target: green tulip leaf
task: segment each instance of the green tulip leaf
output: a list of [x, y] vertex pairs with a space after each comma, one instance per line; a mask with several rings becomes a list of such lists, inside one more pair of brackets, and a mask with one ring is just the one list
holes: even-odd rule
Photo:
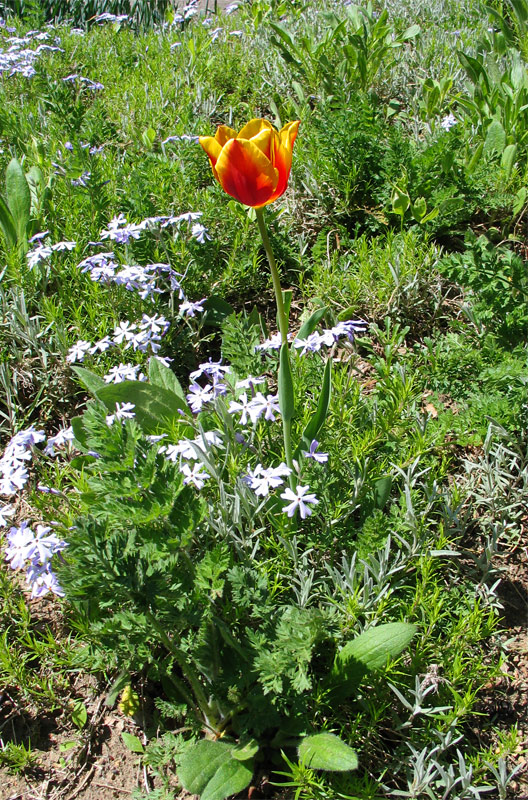
[[324, 423], [328, 414], [331, 399], [332, 379], [332, 359], [328, 358], [326, 363], [321, 390], [319, 395], [318, 406], [304, 430], [302, 435], [301, 442], [296, 452], [297, 457], [300, 450], [304, 449], [308, 450], [312, 441], [316, 438]]
[[328, 307], [325, 306], [314, 311], [306, 322], [304, 322], [299, 331], [296, 338], [300, 339], [304, 339], [312, 333], [315, 329], [320, 320], [322, 319], [328, 310]]
[[284, 420], [289, 421], [292, 419], [294, 412], [294, 390], [291, 369], [288, 344], [285, 343], [281, 346], [279, 367], [278, 382], [279, 407]]
[[506, 140], [506, 133], [501, 123], [497, 120], [493, 120], [488, 128], [484, 145], [484, 153], [490, 153], [494, 152], [500, 154], [504, 151]]

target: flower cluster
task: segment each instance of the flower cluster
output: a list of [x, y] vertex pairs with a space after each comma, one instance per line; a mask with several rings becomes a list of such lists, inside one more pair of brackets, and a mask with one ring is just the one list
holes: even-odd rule
[[198, 0], [190, 0], [183, 8], [181, 13], [175, 14], [173, 21], [174, 24], [187, 22], [186, 21], [199, 13], [197, 8]]
[[0, 461], [0, 495], [10, 496], [23, 489], [29, 477], [26, 466], [33, 456], [33, 446], [45, 440], [46, 436], [43, 430], [35, 430], [33, 426], [28, 429], [19, 431], [9, 442]]
[[[333, 327], [329, 329], [324, 329], [322, 333], [314, 332], [305, 338], [293, 338], [293, 347], [299, 350], [302, 356], [309, 352], [318, 352], [323, 346], [332, 347], [340, 338], [345, 337], [350, 341], [354, 340], [356, 334], [361, 334], [365, 332], [367, 325], [366, 321], [358, 320], [349, 320], [339, 322]], [[276, 333], [266, 340], [261, 344], [256, 346], [256, 350], [264, 351], [273, 350], [279, 350], [281, 346], [281, 338], [280, 333]]]
[[104, 377], [104, 381], [107, 383], [119, 383], [127, 380], [132, 381], [137, 380], [142, 381], [146, 381], [146, 376], [140, 371], [141, 369], [140, 365], [133, 365], [129, 363], [127, 364], [120, 363], [118, 366], [112, 368]]
[[64, 593], [51, 566], [53, 556], [63, 550], [68, 544], [64, 541], [59, 539], [55, 533], [50, 533], [51, 527], [36, 525], [36, 533], [30, 528], [27, 522], [22, 522], [19, 527], [11, 527], [6, 537], [7, 545], [5, 552], [5, 557], [12, 569], [26, 568], [26, 580], [31, 589], [31, 597], [41, 597], [51, 592], [56, 595], [63, 597]]
[[441, 120], [440, 125], [444, 130], [449, 131], [452, 127], [456, 125], [458, 121], [451, 112]]
[[107, 12], [105, 12], [95, 16], [93, 19], [94, 23], [101, 24], [107, 22], [118, 24], [123, 22], [128, 21], [129, 17], [127, 14], [122, 14], [118, 15]]
[[[213, 362], [211, 359], [207, 362], [199, 365], [198, 369], [190, 373], [191, 382], [187, 396], [187, 400], [193, 413], [197, 413], [202, 410], [203, 406], [217, 397], [227, 393], [227, 387], [223, 380], [224, 376], [230, 372], [230, 368], [220, 362]], [[202, 386], [197, 381], [204, 376], [212, 382]]]
[[[42, 42], [49, 40], [49, 32], [30, 31], [23, 37], [12, 36], [7, 38], [6, 42], [10, 45], [7, 50], [0, 49], [0, 74], [11, 76], [15, 74], [20, 74], [27, 78], [31, 78], [36, 74], [35, 63], [39, 57], [43, 52], [64, 52], [58, 45], [40, 44], [33, 50], [26, 46], [38, 41]], [[8, 28], [9, 33], [15, 29]]]
[[[264, 468], [260, 463], [243, 477], [243, 481], [259, 496], [265, 497], [269, 495], [270, 491], [284, 484], [284, 478], [290, 476], [293, 471], [283, 462], [277, 467]], [[292, 518], [298, 509], [302, 520], [313, 513], [310, 505], [317, 505], [319, 501], [314, 493], [309, 493], [309, 486], [297, 485], [295, 489], [287, 488], [280, 495], [281, 499], [289, 501], [283, 508], [283, 513]]]
[[67, 357], [68, 363], [83, 362], [87, 354], [94, 355], [98, 352], [104, 352], [111, 347], [120, 345], [125, 349], [131, 348], [136, 351], [146, 352], [150, 349], [154, 354], [159, 351], [161, 339], [171, 325], [162, 315], [156, 315], [150, 316], [144, 313], [140, 323], [133, 323], [127, 320], [122, 321], [115, 327], [112, 338], [107, 336], [94, 344], [84, 340], [80, 340], [70, 348]]
[[186, 134], [180, 135], [172, 135], [168, 137], [162, 141], [162, 145], [164, 145], [176, 141], [182, 141], [188, 143], [198, 143], [199, 137], [198, 135]]
[[138, 239], [145, 230], [151, 230], [157, 227], [164, 229], [170, 226], [177, 226], [178, 230], [175, 235], [179, 234], [179, 227], [183, 221], [191, 226], [191, 236], [200, 243], [211, 238], [206, 228], [196, 221], [202, 217], [202, 212], [187, 212], [177, 215], [162, 215], [147, 217], [139, 223], [130, 223], [122, 213], [112, 219], [107, 228], [101, 234], [101, 239], [109, 239], [121, 244], [126, 244], [132, 239]]
[[249, 401], [246, 392], [241, 394], [237, 401], [232, 401], [228, 409], [229, 414], [240, 413], [240, 424], [245, 427], [248, 423], [248, 417], [252, 424], [256, 423], [263, 414], [265, 420], [272, 421], [276, 419], [276, 414], [280, 414], [279, 401], [278, 395], [267, 394], [266, 397], [260, 390]]
[[[169, 282], [170, 290], [177, 291], [180, 299], [185, 299], [181, 285], [182, 276], [166, 264], [157, 263], [144, 266], [134, 265], [119, 265], [114, 252], [100, 252], [89, 256], [78, 264], [82, 272], [89, 273], [93, 281], [124, 286], [128, 291], [137, 291], [141, 299], [152, 298], [164, 290], [157, 284], [162, 279]], [[175, 216], [161, 215], [147, 218], [138, 223], [130, 223], [122, 213], [111, 220], [106, 229], [101, 232], [101, 242], [90, 243], [94, 246], [102, 244], [105, 239], [127, 245], [132, 240], [137, 240], [145, 230], [151, 230], [158, 226], [162, 229], [172, 226], [177, 226], [178, 230], [175, 235], [179, 235], [179, 228], [185, 221], [190, 227], [190, 236], [202, 244], [210, 237], [206, 227], [196, 221], [202, 216], [202, 212], [188, 212]], [[179, 313], [186, 313], [185, 309]]]
[[[29, 477], [26, 465], [33, 459], [33, 449], [35, 445], [48, 440], [43, 452], [49, 456], [55, 456], [55, 448], [62, 447], [69, 444], [74, 438], [71, 426], [59, 430], [55, 435], [48, 438], [43, 430], [36, 430], [32, 425], [30, 428], [20, 431], [11, 438], [0, 461], [0, 495], [10, 496], [23, 489]], [[0, 509], [0, 519], [5, 509]]]
[[[51, 557], [65, 548], [66, 543], [60, 540], [54, 533], [50, 534], [51, 528], [37, 525], [35, 534], [26, 521], [22, 522], [19, 527], [11, 527], [6, 537], [7, 543], [5, 557], [12, 569], [27, 568], [26, 579], [31, 588], [31, 597], [39, 597], [51, 592], [63, 597], [63, 593], [51, 568]], [[0, 461], [0, 494], [10, 496], [23, 489], [29, 478], [27, 463], [32, 460], [34, 446], [47, 440], [45, 432], [31, 427], [14, 435], [8, 444]], [[59, 430], [55, 435], [48, 438], [44, 452], [48, 457], [56, 454], [55, 449], [69, 444], [74, 438], [70, 427]], [[8, 523], [8, 518], [14, 516], [15, 510], [14, 505], [4, 505], [0, 510], [0, 527], [5, 527]], [[48, 489], [42, 486], [43, 491]]]
[[97, 91], [104, 90], [105, 86], [101, 83], [75, 73], [69, 75], [62, 79], [65, 82], [72, 83], [77, 82], [82, 85], [86, 86], [89, 90], [94, 92]]
[[53, 252], [72, 251], [78, 244], [74, 241], [62, 241], [52, 245], [42, 243], [48, 233], [47, 231], [36, 235], [29, 242], [37, 242], [37, 246], [28, 252], [26, 256], [30, 271], [42, 261], [46, 260], [51, 256]]

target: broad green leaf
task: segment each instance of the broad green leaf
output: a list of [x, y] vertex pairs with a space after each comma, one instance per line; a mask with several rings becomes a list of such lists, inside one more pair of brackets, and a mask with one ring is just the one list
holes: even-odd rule
[[320, 320], [322, 319], [328, 310], [328, 307], [325, 306], [314, 311], [306, 322], [304, 322], [299, 331], [296, 338], [304, 339], [310, 335], [315, 329]]
[[467, 164], [467, 173], [472, 174], [481, 160], [484, 147], [484, 142], [481, 142], [475, 151], [473, 155]]
[[251, 738], [251, 739], [241, 742], [233, 748], [231, 754], [234, 759], [241, 761], [245, 761], [255, 756], [259, 749], [259, 744], [255, 739]]
[[184, 788], [190, 793], [200, 795], [201, 800], [222, 800], [245, 789], [250, 783], [253, 773], [253, 760], [239, 761], [232, 757], [233, 745], [218, 741], [202, 740], [188, 748], [181, 761], [178, 771], [178, 778]]
[[486, 91], [489, 95], [489, 80], [484, 66], [480, 61], [473, 57], [466, 54], [461, 51], [457, 51], [458, 57], [462, 66], [471, 80], [475, 84], [479, 84], [486, 89]]
[[392, 486], [392, 476], [386, 476], [377, 480], [374, 485], [374, 504], [376, 508], [382, 510], [385, 506], [388, 500]]
[[130, 682], [130, 673], [126, 670], [122, 670], [112, 685], [105, 700], [105, 706], [111, 707], [114, 705], [119, 695], [122, 691]]
[[517, 153], [517, 144], [510, 144], [504, 149], [501, 160], [501, 165], [504, 170], [506, 174], [506, 178], [509, 179], [512, 171]]
[[6, 239], [7, 246], [11, 248], [15, 247], [17, 243], [17, 233], [12, 214], [4, 200], [0, 195], [0, 225]]
[[138, 737], [134, 735], [130, 734], [126, 732], [122, 732], [121, 734], [123, 741], [125, 745], [131, 752], [140, 754], [144, 753], [144, 747], [142, 743]]
[[422, 225], [429, 221], [430, 221], [437, 217], [439, 213], [439, 208], [435, 207], [420, 220], [422, 221], [420, 221]]
[[520, 213], [524, 207], [528, 196], [528, 191], [527, 187], [521, 187], [515, 196], [512, 210], [514, 215], [516, 215]]
[[83, 700], [77, 700], [72, 703], [71, 717], [73, 724], [80, 730], [84, 727], [87, 721], [88, 716], [86, 707], [82, 701]]
[[326, 419], [328, 412], [331, 398], [332, 380], [332, 359], [328, 358], [326, 364], [320, 393], [317, 408], [303, 431], [300, 448], [302, 446], [308, 449], [312, 441], [316, 438]]
[[281, 347], [280, 354], [278, 381], [279, 406], [283, 419], [287, 421], [292, 419], [294, 412], [294, 390], [291, 369], [288, 344], [284, 343]]
[[205, 312], [202, 319], [204, 325], [215, 327], [219, 327], [227, 317], [235, 312], [233, 307], [219, 296], [212, 295], [205, 301], [204, 306]]
[[497, 120], [493, 120], [488, 128], [484, 145], [484, 152], [487, 153], [495, 152], [499, 154], [503, 152], [506, 142], [506, 135], [502, 124]]
[[298, 749], [298, 756], [308, 768], [330, 771], [349, 771], [358, 768], [358, 760], [356, 752], [336, 735], [329, 733], [320, 733], [304, 737]]
[[172, 392], [159, 386], [154, 386], [141, 381], [126, 381], [116, 384], [106, 385], [97, 391], [97, 398], [105, 404], [110, 412], [115, 412], [116, 403], [134, 403], [134, 412], [137, 421], [144, 431], [149, 434], [155, 433], [161, 429], [165, 430], [182, 421], [189, 412], [185, 403]]
[[29, 186], [22, 167], [16, 159], [12, 159], [7, 167], [5, 179], [6, 183], [6, 196], [7, 204], [12, 215], [17, 234], [19, 244], [27, 246], [27, 226], [30, 218], [31, 200], [31, 196]]
[[67, 752], [77, 747], [81, 744], [81, 740], [72, 740], [68, 741], [59, 743], [59, 752]]
[[40, 203], [43, 192], [44, 184], [44, 176], [41, 169], [37, 166], [33, 166], [26, 175], [26, 178], [30, 192], [31, 198], [31, 202], [30, 213], [31, 217], [35, 217], [39, 214], [40, 208]]
[[187, 405], [184, 391], [178, 379], [171, 369], [163, 364], [159, 359], [152, 357], [149, 362], [149, 380], [152, 386], [161, 386], [174, 394], [182, 400]]
[[421, 30], [420, 25], [414, 24], [405, 30], [401, 36], [400, 39], [404, 41], [407, 41], [414, 38], [420, 34]]
[[[293, 293], [291, 289], [286, 290], [282, 290], [282, 296], [284, 308], [284, 312], [287, 320], [289, 321], [290, 315], [291, 304]], [[280, 322], [277, 314], [277, 326], [280, 327]]]
[[84, 427], [83, 422], [83, 416], [77, 416], [71, 419], [71, 426], [76, 440], [82, 447], [86, 448], [88, 447], [87, 438], [87, 433]]
[[392, 208], [394, 212], [403, 217], [410, 205], [410, 198], [407, 192], [395, 184], [391, 198]]
[[156, 132], [151, 126], [142, 132], [141, 137], [142, 142], [147, 149], [151, 148], [155, 140], [156, 136]]
[[108, 385], [103, 378], [87, 369], [83, 367], [73, 366], [72, 370], [77, 376], [82, 384], [92, 396], [96, 397], [98, 391]]
[[292, 54], [293, 52], [301, 62], [302, 60], [302, 55], [300, 51], [297, 47], [292, 37], [279, 23], [269, 22], [269, 25], [275, 32], [286, 46], [286, 48], [282, 47], [281, 49], [285, 48], [292, 61], [294, 61]]
[[336, 655], [333, 666], [328, 679], [328, 683], [332, 688], [334, 696], [345, 697], [353, 693], [366, 673], [384, 666], [388, 658], [393, 658], [399, 655], [410, 642], [416, 632], [416, 628], [413, 624], [395, 622], [379, 625], [369, 629], [344, 646]]
[[211, 779], [201, 795], [201, 800], [223, 800], [242, 791], [250, 784], [253, 774], [253, 760], [240, 761], [232, 758], [230, 760], [223, 763]]
[[423, 219], [427, 212], [427, 207], [425, 198], [419, 196], [415, 201], [412, 206], [412, 211], [413, 217], [419, 224]]

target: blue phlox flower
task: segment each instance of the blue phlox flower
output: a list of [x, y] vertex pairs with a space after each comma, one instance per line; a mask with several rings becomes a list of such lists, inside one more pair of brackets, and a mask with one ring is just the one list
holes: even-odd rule
[[255, 396], [251, 401], [250, 405], [256, 415], [256, 419], [260, 418], [261, 415], [264, 414], [264, 418], [269, 421], [275, 421], [276, 417], [275, 414], [280, 414], [280, 411], [278, 395], [273, 395], [269, 394], [265, 397], [261, 392], [257, 392]]
[[328, 461], [328, 453], [315, 453], [319, 445], [318, 441], [314, 439], [310, 445], [309, 451], [302, 451], [302, 453], [306, 458], [310, 458], [320, 463], [324, 463]]
[[279, 496], [289, 502], [283, 509], [283, 513], [286, 513], [291, 519], [298, 509], [302, 520], [313, 513], [310, 505], [319, 504], [319, 502], [315, 495], [309, 493], [309, 485], [304, 486], [298, 485], [295, 490], [288, 488]]

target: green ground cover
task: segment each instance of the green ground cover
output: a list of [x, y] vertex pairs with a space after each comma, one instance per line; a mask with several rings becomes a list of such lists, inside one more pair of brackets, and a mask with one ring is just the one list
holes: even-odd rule
[[[48, 785], [64, 798], [91, 768], [100, 702], [127, 722], [123, 743], [138, 755], [146, 777], [133, 796], [169, 800], [185, 789], [211, 800], [237, 795], [285, 798], [507, 798], [522, 795], [525, 694], [510, 714], [500, 713], [494, 690], [508, 671], [526, 613], [526, 571], [512, 578], [511, 565], [525, 545], [528, 486], [528, 282], [526, 238], [528, 147], [528, 5], [525, 0], [371, 4], [253, 0], [228, 13], [191, 3], [180, 15], [161, 4], [138, 3], [128, 19], [96, 20], [97, 12], [123, 13], [126, 4], [7, 3], [0, 27], [0, 251], [0, 497], [4, 562], [0, 576], [0, 769], [38, 783], [44, 737], [42, 719], [69, 735]], [[252, 118], [266, 118], [278, 128], [300, 119], [288, 190], [264, 211], [289, 310], [291, 385], [284, 352], [264, 345], [278, 328], [270, 275], [254, 212], [223, 193], [197, 140], [223, 124], [239, 130]], [[285, 451], [280, 417], [290, 418], [293, 462]]]

